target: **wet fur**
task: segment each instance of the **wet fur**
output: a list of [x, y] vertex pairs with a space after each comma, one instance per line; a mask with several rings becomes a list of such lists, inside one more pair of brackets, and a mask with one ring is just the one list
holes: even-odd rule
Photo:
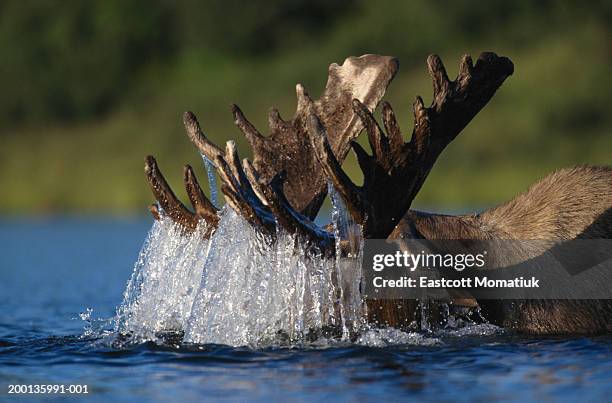
[[[539, 240], [556, 241], [578, 239], [612, 239], [612, 167], [579, 166], [556, 171], [538, 182], [509, 202], [475, 215], [452, 216], [423, 213], [411, 210], [402, 219], [389, 238], [446, 239], [484, 240], [491, 239]], [[526, 300], [522, 301], [478, 301], [488, 320], [504, 327], [527, 333], [542, 334], [577, 333], [587, 334], [608, 332], [612, 331], [612, 300]], [[406, 323], [406, 318], [414, 319], [414, 312], [409, 314], [406, 305], [415, 305], [406, 301], [374, 301], [368, 305], [373, 319], [379, 322], [401, 326]], [[503, 260], [528, 259], [532, 254], [542, 251], [511, 251]]]

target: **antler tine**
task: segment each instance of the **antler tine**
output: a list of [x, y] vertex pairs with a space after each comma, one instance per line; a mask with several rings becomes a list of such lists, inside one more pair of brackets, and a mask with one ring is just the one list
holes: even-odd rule
[[221, 190], [225, 197], [227, 204], [235, 211], [257, 227], [260, 228], [266, 228], [262, 221], [253, 208], [245, 199], [240, 190], [239, 184], [233, 176], [231, 169], [223, 157], [219, 155], [215, 162], [217, 166], [219, 175], [223, 183], [222, 182]]
[[346, 174], [342, 169], [332, 151], [324, 129], [316, 115], [312, 113], [309, 118], [308, 125], [311, 143], [317, 158], [326, 174], [331, 181], [334, 187], [342, 196], [353, 219], [358, 222], [363, 222], [366, 218], [362, 215], [365, 211], [362, 198], [359, 189]]
[[237, 179], [240, 186], [244, 192], [248, 192], [250, 197], [252, 197], [254, 192], [250, 183], [244, 171], [239, 158], [235, 142], [232, 140], [226, 142], [226, 149], [225, 158], [229, 165], [235, 178]]
[[286, 178], [286, 172], [283, 171], [273, 177], [271, 181], [267, 184], [259, 184], [261, 190], [268, 206], [274, 215], [281, 227], [285, 228], [289, 233], [293, 234], [297, 232], [298, 228], [297, 221], [293, 215], [293, 208], [286, 208], [288, 203], [282, 192], [282, 185]]
[[286, 127], [287, 123], [282, 118], [278, 109], [274, 108], [270, 108], [268, 115], [268, 125], [271, 131], [272, 132], [276, 132], [280, 131], [284, 127]]
[[245, 218], [256, 227], [266, 233], [273, 233], [275, 226], [274, 219], [257, 196], [245, 174], [240, 162], [235, 145], [234, 141], [228, 141], [226, 145], [226, 153], [225, 157], [219, 155], [216, 160], [217, 170], [223, 184], [221, 189], [226, 197], [226, 200], [232, 209]]
[[296, 86], [296, 95], [297, 99], [296, 116], [301, 115], [308, 115], [311, 111], [314, 105], [314, 102], [306, 89], [302, 84], [298, 83]]
[[[198, 218], [180, 202], [168, 184], [158, 167], [154, 156], [147, 156], [145, 160], [145, 174], [155, 198], [159, 203], [165, 214], [167, 214], [173, 221], [178, 223], [189, 231], [194, 231], [198, 223]], [[150, 209], [154, 217], [159, 218], [161, 216], [159, 211], [156, 207], [155, 209]]]
[[390, 149], [389, 142], [372, 114], [363, 103], [361, 103], [358, 99], [354, 99], [352, 105], [355, 112], [360, 118], [364, 124], [368, 135], [368, 139], [375, 158], [379, 159], [379, 160], [388, 162], [390, 155], [389, 154]]
[[231, 108], [234, 119], [235, 124], [241, 131], [243, 133], [253, 149], [261, 146], [261, 143], [264, 137], [259, 132], [255, 127], [244, 115], [240, 108], [236, 104], [232, 104]]
[[425, 108], [423, 100], [420, 96], [417, 96], [413, 104], [414, 128], [410, 143], [410, 151], [418, 156], [424, 156], [424, 151], [428, 145], [430, 137], [429, 135], [430, 121], [428, 110]]
[[[317, 246], [319, 251], [328, 254], [333, 254], [335, 247], [334, 235], [319, 227], [303, 215], [295, 211], [286, 198], [282, 189], [286, 176], [286, 172], [281, 172], [274, 177], [267, 185], [258, 181], [256, 186], [261, 194], [265, 204], [274, 216], [278, 225], [291, 234], [298, 234], [313, 245]], [[253, 170], [252, 165], [248, 170]]]
[[382, 111], [383, 121], [388, 138], [390, 149], [393, 155], [396, 156], [400, 153], [404, 143], [403, 137], [400, 129], [394, 112], [389, 102], [385, 101], [382, 104]]
[[204, 134], [200, 127], [198, 120], [193, 112], [188, 111], [183, 114], [183, 122], [189, 138], [202, 154], [210, 161], [214, 163], [216, 157], [223, 154], [223, 151], [208, 139]]
[[253, 166], [251, 161], [245, 158], [243, 161], [243, 167], [248, 180], [251, 184], [253, 190], [259, 199], [263, 204], [267, 206], [268, 204], [262, 185], [260, 182], [260, 178], [259, 174]]
[[467, 55], [463, 55], [460, 61], [459, 73], [456, 81], [466, 84], [466, 81], [470, 79], [472, 75], [473, 67], [473, 62], [471, 56], [466, 54]]
[[438, 55], [433, 54], [428, 56], [427, 63], [429, 73], [432, 79], [434, 96], [434, 104], [442, 104], [445, 96], [449, 93], [451, 83], [447, 75], [445, 67], [442, 61]]
[[296, 211], [291, 205], [284, 194], [283, 189], [283, 183], [286, 179], [286, 174], [284, 171], [278, 174], [267, 184], [262, 183], [256, 170], [248, 159], [244, 159], [243, 166], [247, 176], [252, 185], [255, 192], [264, 205], [268, 207], [276, 219], [277, 223], [291, 234], [298, 233], [306, 239], [318, 245], [319, 249], [326, 253], [333, 253], [335, 243], [332, 234], [320, 228], [313, 223], [306, 217]]
[[186, 191], [196, 214], [210, 225], [216, 227], [219, 220], [217, 213], [217, 209], [204, 194], [200, 186], [191, 166], [187, 165], [184, 168], [184, 179]]

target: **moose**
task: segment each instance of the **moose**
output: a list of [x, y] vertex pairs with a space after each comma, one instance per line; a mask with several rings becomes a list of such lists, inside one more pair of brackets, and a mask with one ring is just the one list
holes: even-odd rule
[[[426, 64], [433, 82], [433, 101], [428, 108], [418, 95], [413, 106], [414, 124], [410, 138], [405, 139], [389, 102], [382, 103], [382, 128], [373, 114], [399, 68], [399, 60], [387, 56], [369, 55], [347, 58], [342, 65], [331, 64], [326, 88], [319, 100], [313, 100], [301, 85], [297, 84], [297, 110], [292, 120], [284, 120], [275, 108], [269, 111], [269, 136], [262, 135], [236, 105], [232, 106], [233, 120], [252, 147], [253, 159], [240, 160], [235, 143], [230, 140], [223, 151], [205, 136], [194, 114], [184, 113], [184, 124], [188, 136], [200, 153], [212, 162], [221, 180], [221, 190], [228, 205], [273, 242], [278, 226], [302, 240], [301, 247], [314, 248], [329, 258], [340, 252], [331, 226], [317, 226], [314, 221], [328, 192], [327, 184], [331, 183], [344, 202], [350, 217], [361, 227], [361, 236], [366, 239], [484, 240], [499, 239], [517, 240], [530, 239], [554, 241], [612, 238], [612, 167], [582, 166], [558, 170], [538, 182], [509, 202], [476, 214], [456, 216], [426, 213], [409, 208], [441, 153], [489, 101], [502, 84], [514, 71], [512, 60], [485, 51], [474, 64], [470, 56], [462, 56], [456, 80], [451, 81], [440, 58], [432, 54]], [[588, 334], [612, 332], [612, 300], [478, 300], [468, 294], [454, 299], [455, 304], [479, 308], [489, 322], [523, 333], [540, 334], [578, 333]], [[206, 229], [204, 236], [210, 237], [219, 224], [219, 211], [204, 194], [191, 167], [184, 167], [184, 184], [193, 210], [188, 209], [176, 196], [164, 178], [154, 158], [148, 155], [145, 161], [145, 174], [157, 203], [149, 207], [155, 219], [165, 215], [189, 233], [203, 222]], [[415, 318], [417, 301], [368, 299], [367, 312], [369, 322], [403, 328]], [[354, 152], [363, 175], [363, 186], [357, 186], [341, 168], [350, 149]], [[355, 141], [363, 130], [367, 133], [371, 154]], [[526, 251], [507, 251], [516, 259], [528, 259]]]

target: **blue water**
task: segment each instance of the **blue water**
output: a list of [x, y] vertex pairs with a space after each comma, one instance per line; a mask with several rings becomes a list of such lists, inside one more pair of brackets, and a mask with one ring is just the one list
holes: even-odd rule
[[[612, 394], [612, 337], [546, 338], [522, 337], [497, 331], [486, 336], [424, 335], [439, 341], [430, 346], [398, 345], [378, 348], [355, 345], [340, 345], [324, 348], [282, 348], [258, 350], [211, 345], [182, 348], [145, 344], [121, 350], [115, 349], [85, 328], [90, 325], [78, 316], [91, 308], [93, 318], [110, 318], [122, 298], [123, 291], [151, 222], [147, 219], [64, 219], [43, 220], [0, 220], [0, 400], [11, 400], [16, 396], [7, 394], [9, 384], [71, 384], [88, 385], [89, 395], [61, 395], [67, 399], [94, 401], [169, 401], [187, 400], [258, 401], [278, 400], [313, 401], [323, 400], [352, 401], [408, 400], [441, 401], [508, 400], [609, 401]], [[31, 400], [41, 395], [29, 395]]]

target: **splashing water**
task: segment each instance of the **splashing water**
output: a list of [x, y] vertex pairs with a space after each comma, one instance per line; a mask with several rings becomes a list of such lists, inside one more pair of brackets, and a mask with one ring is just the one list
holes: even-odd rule
[[380, 329], [370, 329], [362, 333], [356, 341], [356, 344], [372, 347], [385, 347], [391, 345], [408, 345], [429, 346], [438, 345], [442, 343], [440, 338], [429, 335], [416, 332], [406, 332], [393, 328], [382, 328]]
[[[359, 322], [362, 302], [358, 293], [351, 298], [342, 298], [335, 275], [338, 270], [334, 260], [326, 258], [301, 246], [301, 240], [279, 230], [274, 241], [261, 235], [247, 222], [229, 208], [223, 208], [219, 225], [208, 242], [203, 236], [204, 228], [199, 227], [193, 234], [185, 234], [166, 217], [154, 224], [143, 247], [124, 295], [124, 301], [117, 313], [116, 329], [119, 334], [133, 336], [137, 341], [158, 340], [160, 334], [184, 332], [183, 341], [187, 343], [211, 343], [258, 346], [279, 343], [293, 343], [316, 338], [324, 329], [342, 327], [343, 334], [348, 334]], [[347, 307], [345, 303], [355, 303], [356, 307]], [[358, 291], [358, 284], [349, 288]], [[358, 282], [361, 276], [353, 276]]]
[[213, 163], [203, 154], [201, 154], [202, 160], [207, 172], [207, 177], [209, 185], [210, 195], [210, 200], [213, 205], [217, 207], [217, 183], [215, 173], [215, 169]]
[[191, 317], [186, 329], [184, 341], [190, 343], [220, 343], [234, 345], [256, 345], [276, 343], [279, 335], [291, 341], [299, 341], [323, 326], [335, 324], [333, 300], [334, 288], [330, 277], [334, 262], [317, 256], [308, 256], [296, 245], [297, 239], [281, 232], [272, 244], [253, 229], [243, 218], [228, 209], [211, 241], [210, 253], [207, 259], [201, 287], [193, 307]]
[[123, 304], [118, 308], [116, 329], [119, 333], [133, 335], [138, 339], [150, 340], [156, 338], [158, 333], [163, 332], [179, 331], [183, 329], [191, 312], [191, 306], [199, 286], [205, 259], [208, 252], [208, 241], [204, 239], [205, 223], [201, 223], [193, 234], [186, 236], [181, 233], [182, 230], [167, 217], [162, 217], [161, 221], [156, 221], [150, 231], [141, 251], [132, 276], [125, 291]]
[[[115, 322], [115, 334], [132, 342], [152, 341], [165, 343], [171, 335], [178, 343], [197, 344], [208, 343], [259, 347], [275, 345], [297, 345], [307, 342], [316, 345], [325, 345], [352, 340], [362, 345], [414, 344], [431, 345], [439, 342], [434, 336], [391, 329], [384, 330], [370, 328], [366, 321], [366, 306], [360, 290], [363, 247], [361, 228], [351, 220], [339, 195], [330, 185], [329, 192], [332, 202], [332, 221], [336, 243], [336, 258], [327, 258], [309, 248], [298, 238], [279, 229], [274, 240], [258, 232], [243, 218], [227, 207], [221, 210], [219, 224], [209, 240], [205, 239], [206, 223], [202, 221], [194, 232], [186, 233], [166, 216], [154, 223], [143, 246], [124, 294], [124, 301], [117, 311]], [[428, 330], [427, 304], [421, 304], [421, 329]], [[449, 319], [446, 327], [454, 332], [453, 326], [463, 326], [464, 322]], [[84, 319], [89, 320], [89, 312]]]
[[361, 294], [360, 287], [362, 277], [361, 262], [363, 251], [363, 240], [361, 227], [352, 220], [341, 197], [334, 188], [332, 184], [328, 182], [328, 191], [332, 205], [332, 222], [336, 243], [336, 249], [337, 253], [335, 271], [339, 288], [339, 294], [342, 321], [343, 339], [350, 338], [350, 329], [361, 328], [365, 323], [365, 311], [366, 307]]

